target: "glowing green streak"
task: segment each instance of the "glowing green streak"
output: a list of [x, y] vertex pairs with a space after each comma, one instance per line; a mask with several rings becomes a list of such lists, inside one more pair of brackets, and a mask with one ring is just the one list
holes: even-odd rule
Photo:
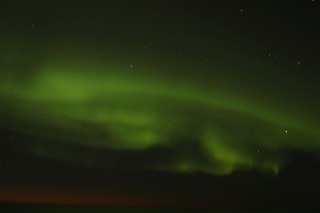
[[[13, 108], [18, 119], [25, 121], [32, 125], [20, 128], [29, 133], [94, 147], [99, 147], [111, 149], [142, 150], [159, 146], [170, 148], [172, 144], [181, 137], [195, 139], [201, 144], [202, 150], [208, 161], [208, 165], [193, 163], [186, 159], [164, 166], [169, 169], [182, 172], [190, 172], [198, 170], [218, 174], [228, 174], [238, 168], [256, 168], [277, 173], [282, 165], [281, 159], [272, 159], [268, 154], [261, 157], [257, 150], [270, 152], [290, 148], [309, 150], [319, 149], [319, 143], [320, 135], [317, 126], [298, 125], [299, 115], [295, 118], [287, 117], [281, 113], [251, 103], [247, 100], [236, 101], [222, 91], [210, 92], [205, 92], [200, 89], [196, 89], [182, 83], [167, 83], [133, 77], [128, 75], [86, 74], [82, 72], [73, 73], [67, 70], [45, 70], [29, 82], [22, 86], [10, 80], [1, 84], [2, 98], [8, 100], [8, 105]], [[37, 147], [32, 151], [48, 156], [71, 160], [67, 153], [60, 155], [54, 152], [49, 152], [42, 147]], [[301, 142], [305, 136], [309, 139], [307, 144]], [[6, 91], [10, 91], [11, 97], [6, 99]], [[244, 135], [248, 138], [243, 140], [238, 138]], [[83, 162], [78, 157], [73, 160]], [[289, 138], [291, 134], [295, 134], [294, 138]], [[60, 134], [56, 134], [55, 130], [59, 130]], [[288, 135], [285, 130], [290, 131]]]

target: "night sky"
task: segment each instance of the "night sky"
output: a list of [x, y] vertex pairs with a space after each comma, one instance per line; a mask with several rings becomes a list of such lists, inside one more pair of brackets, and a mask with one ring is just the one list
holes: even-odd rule
[[320, 29], [320, 0], [288, 1], [249, 0], [213, 1], [194, 0], [178, 1], [132, 1], [126, 0], [74, 1], [13, 1], [0, 2], [0, 202], [22, 204], [95, 205], [137, 207], [201, 207], [230, 209], [306, 208], [317, 207], [320, 188]]

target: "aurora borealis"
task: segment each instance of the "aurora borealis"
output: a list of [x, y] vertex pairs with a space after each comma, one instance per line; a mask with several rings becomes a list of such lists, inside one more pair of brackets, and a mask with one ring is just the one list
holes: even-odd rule
[[[1, 152], [1, 179], [0, 201], [22, 203], [79, 204], [145, 206], [191, 206], [228, 207], [233, 206], [258, 207], [272, 203], [285, 206], [295, 199], [308, 198], [308, 206], [315, 199], [312, 193], [318, 189], [320, 145], [319, 96], [319, 23], [319, 4], [315, 1], [302, 3], [294, 1], [279, 2], [263, 1], [258, 2], [240, 1], [222, 2], [188, 1], [181, 4], [174, 2], [144, 1], [51, 2], [50, 3], [14, 1], [10, 3], [2, 3], [0, 80]], [[315, 171], [301, 170], [302, 165], [308, 165]], [[310, 177], [306, 174], [300, 179], [300, 174], [310, 172]]]
[[[58, 68], [54, 70], [45, 70], [19, 88], [19, 84], [11, 80], [9, 85], [4, 84], [3, 91], [10, 91], [10, 97], [7, 102], [11, 110], [17, 111], [16, 116], [17, 127], [20, 131], [47, 139], [51, 138], [84, 146], [106, 149], [127, 150], [144, 150], [159, 147], [170, 150], [175, 149], [176, 143], [198, 143], [204, 158], [203, 162], [195, 162], [192, 156], [185, 156], [177, 150], [175, 154], [184, 156], [164, 165], [160, 162], [147, 166], [151, 169], [159, 167], [175, 171], [202, 171], [217, 174], [229, 173], [238, 167], [245, 167], [272, 171], [277, 173], [285, 157], [276, 152], [287, 149], [301, 149], [311, 152], [318, 148], [316, 141], [320, 139], [315, 128], [297, 125], [298, 118], [287, 117], [279, 112], [268, 110], [268, 107], [257, 104], [250, 104], [250, 100], [234, 100], [227, 95], [198, 91], [200, 86], [196, 88], [179, 84], [178, 80], [173, 83], [158, 82], [154, 79], [135, 78], [129, 74], [118, 77], [114, 75], [93, 74], [89, 75], [84, 71], [72, 72], [72, 68]], [[56, 152], [54, 142], [45, 143], [46, 139], [30, 147], [30, 152], [39, 155], [80, 163], [99, 164], [99, 160], [89, 157], [84, 159], [76, 153], [70, 158], [68, 153], [61, 152], [61, 144]], [[309, 138], [310, 143], [301, 145], [301, 138]], [[20, 119], [26, 126], [20, 126]]]

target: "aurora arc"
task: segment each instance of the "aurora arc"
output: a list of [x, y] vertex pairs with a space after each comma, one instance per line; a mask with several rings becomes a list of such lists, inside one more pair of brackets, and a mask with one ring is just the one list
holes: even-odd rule
[[[286, 150], [295, 149], [303, 150], [310, 153], [318, 152], [320, 135], [316, 126], [299, 125], [299, 114], [295, 117], [289, 116], [279, 110], [245, 99], [236, 99], [222, 88], [217, 88], [209, 91], [201, 89], [201, 86], [193, 87], [181, 81], [167, 82], [139, 77], [129, 74], [102, 73], [94, 70], [70, 70], [66, 67], [57, 67], [42, 70], [22, 85], [13, 79], [1, 82], [1, 100], [6, 107], [4, 113], [15, 117], [21, 132], [44, 139], [53, 138], [53, 140], [41, 140], [33, 143], [28, 149], [33, 154], [91, 166], [108, 167], [107, 164], [97, 164], [98, 159], [93, 155], [84, 156], [64, 147], [59, 147], [54, 145], [54, 139], [73, 146], [90, 147], [105, 150], [130, 150], [140, 152], [156, 148], [173, 151], [178, 157], [165, 162], [160, 161], [144, 163], [138, 167], [146, 169], [165, 170], [177, 172], [193, 172], [198, 171], [214, 174], [226, 175], [238, 169], [256, 169], [266, 172], [278, 173], [287, 160], [284, 154]], [[193, 161], [192, 156], [183, 154], [183, 150], [178, 150], [175, 144], [187, 144], [192, 142], [197, 143], [202, 156], [201, 160]]]

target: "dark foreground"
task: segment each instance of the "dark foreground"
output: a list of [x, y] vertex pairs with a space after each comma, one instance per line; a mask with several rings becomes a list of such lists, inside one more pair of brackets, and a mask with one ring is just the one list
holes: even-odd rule
[[130, 213], [137, 212], [196, 212], [202, 212], [225, 213], [250, 212], [292, 212], [292, 210], [280, 209], [271, 209], [268, 207], [265, 208], [269, 210], [257, 209], [239, 209], [241, 210], [233, 209], [211, 209], [199, 208], [201, 209], [193, 208], [143, 208], [135, 207], [131, 208], [123, 207], [117, 207], [95, 206], [77, 206], [69, 205], [71, 206], [65, 205], [42, 205], [20, 204], [2, 203], [0, 206], [0, 212], [16, 212], [33, 213], [37, 212], [54, 213], [85, 213], [98, 213], [109, 212], [107, 213], [120, 212]]

